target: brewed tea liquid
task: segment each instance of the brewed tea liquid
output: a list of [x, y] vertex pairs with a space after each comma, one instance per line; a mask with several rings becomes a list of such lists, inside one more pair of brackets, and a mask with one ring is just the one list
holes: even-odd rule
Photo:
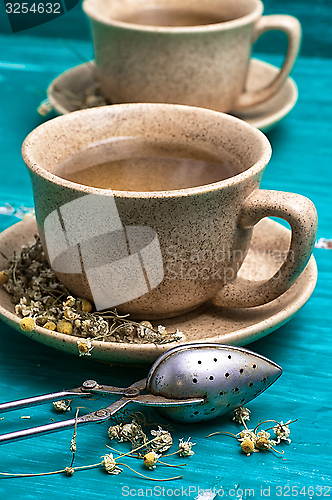
[[188, 11], [184, 9], [152, 8], [148, 9], [143, 9], [134, 11], [127, 15], [122, 17], [117, 17], [117, 20], [130, 23], [154, 26], [193, 26], [213, 24], [224, 22], [231, 19], [224, 18], [220, 15], [215, 13], [203, 11]]
[[228, 178], [237, 174], [242, 171], [241, 164], [233, 158], [226, 156], [221, 157], [207, 150], [188, 145], [157, 140], [153, 141], [123, 138], [114, 141], [96, 145], [80, 151], [57, 166], [51, 173], [63, 178], [76, 183], [98, 188], [125, 191], [162, 191], [182, 189], [214, 183]]

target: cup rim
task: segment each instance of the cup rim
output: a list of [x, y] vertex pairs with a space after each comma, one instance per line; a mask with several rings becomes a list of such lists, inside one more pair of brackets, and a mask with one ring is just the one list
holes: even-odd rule
[[224, 31], [246, 25], [257, 20], [262, 15], [264, 8], [263, 4], [261, 0], [254, 0], [256, 5], [253, 11], [241, 17], [227, 21], [219, 23], [194, 26], [185, 26], [181, 27], [171, 26], [152, 26], [126, 22], [104, 17], [102, 14], [91, 5], [92, 0], [83, 0], [82, 8], [88, 18], [98, 22], [106, 26], [112, 26], [124, 29], [139, 31], [161, 33], [184, 33], [201, 32]]
[[[111, 195], [118, 198], [130, 198], [141, 199], [158, 198], [156, 199], [186, 197], [211, 192], [239, 184], [263, 171], [270, 159], [272, 154], [272, 148], [270, 143], [266, 136], [259, 130], [242, 120], [233, 116], [210, 109], [198, 107], [174, 104], [152, 103], [130, 103], [128, 104], [118, 104], [87, 109], [80, 110], [57, 117], [38, 126], [27, 136], [22, 145], [22, 157], [28, 169], [37, 175], [53, 184], [80, 192], [86, 194], [106, 195]], [[220, 181], [200, 186], [174, 190], [154, 191], [124, 191], [98, 188], [76, 183], [65, 179], [51, 173], [37, 163], [33, 158], [33, 152], [36, 146], [39, 142], [39, 138], [43, 131], [51, 128], [53, 123], [57, 121], [61, 121], [69, 123], [77, 117], [85, 115], [93, 115], [106, 113], [113, 109], [143, 109], [143, 113], [145, 107], [160, 109], [166, 108], [187, 109], [192, 109], [199, 113], [208, 113], [214, 115], [222, 116], [224, 121], [236, 122], [240, 127], [252, 131], [260, 141], [263, 147], [263, 151], [259, 159], [250, 167], [238, 174]]]

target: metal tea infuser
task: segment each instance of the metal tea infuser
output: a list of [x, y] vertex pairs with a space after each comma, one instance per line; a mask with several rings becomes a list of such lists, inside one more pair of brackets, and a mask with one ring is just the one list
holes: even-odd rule
[[103, 408], [79, 417], [15, 432], [0, 435], [0, 444], [89, 423], [107, 421], [128, 404], [133, 403], [156, 408], [164, 417], [183, 423], [195, 423], [217, 417], [249, 402], [268, 388], [282, 373], [281, 367], [267, 358], [244, 348], [215, 343], [191, 343], [172, 348], [157, 359], [152, 366], [146, 378], [134, 383], [126, 388], [102, 385], [93, 380], [86, 380], [81, 387], [1, 404], [0, 413], [29, 407], [66, 398], [81, 397], [88, 398], [98, 394], [107, 394], [122, 395], [120, 399]]

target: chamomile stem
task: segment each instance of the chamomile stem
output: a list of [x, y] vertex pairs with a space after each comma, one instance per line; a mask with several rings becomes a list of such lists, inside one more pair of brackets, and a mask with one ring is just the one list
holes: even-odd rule
[[[285, 422], [286, 423], [282, 425], [287, 425], [287, 426], [299, 420], [297, 419], [294, 420]], [[267, 431], [272, 429], [275, 427], [271, 427], [267, 429], [265, 430]], [[275, 422], [280, 425], [281, 425], [280, 422], [274, 421], [273, 419], [273, 422]], [[267, 420], [266, 422], [268, 422]]]
[[177, 454], [181, 453], [180, 452], [180, 450], [178, 450], [174, 452], [169, 454], [163, 455], [163, 457], [167, 457]]
[[173, 467], [178, 468], [176, 467], [186, 466], [187, 464], [172, 465], [161, 461], [159, 460], [157, 460], [157, 462], [163, 465], [165, 465], [169, 467]]
[[[0, 476], [13, 477], [33, 477], [51, 475], [59, 474], [67, 472], [66, 471], [66, 469], [61, 469], [61, 470], [39, 473], [21, 473], [23, 474], [17, 473], [8, 473], [0, 472]], [[99, 463], [85, 466], [81, 466], [75, 467], [73, 469], [74, 471], [88, 469], [98, 467], [102, 465], [102, 462]]]
[[207, 436], [206, 437], [208, 438], [214, 435], [219, 434], [226, 434], [230, 435], [235, 438], [238, 439], [238, 438], [235, 434], [225, 431], [217, 431], [213, 433], [212, 433]]
[[[133, 453], [143, 448], [149, 444], [157, 440], [158, 438], [158, 436], [154, 438], [138, 447], [137, 447], [126, 453], [120, 454], [121, 452], [118, 451], [108, 445], [105, 446], [108, 447], [108, 448], [114, 450], [118, 453], [119, 453], [121, 458], [125, 456], [129, 456]], [[132, 457], [135, 458], [137, 457]]]
[[148, 476], [142, 474], [136, 471], [132, 468], [126, 464], [122, 464], [122, 463], [118, 465], [120, 465], [125, 466], [131, 470], [135, 473], [149, 480], [154, 481], [164, 481], [162, 482], [169, 481], [183, 478], [183, 475], [170, 478], [156, 479], [158, 478], [152, 478]]

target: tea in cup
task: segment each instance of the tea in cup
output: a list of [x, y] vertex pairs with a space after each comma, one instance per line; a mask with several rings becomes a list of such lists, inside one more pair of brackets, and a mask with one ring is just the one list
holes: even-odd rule
[[[151, 0], [147, 6], [145, 0], [84, 0], [83, 8], [90, 21], [94, 46], [96, 70], [102, 93], [112, 103], [151, 102], [183, 104], [208, 108], [224, 112], [246, 108], [266, 101], [278, 91], [288, 77], [298, 53], [301, 37], [301, 28], [297, 19], [287, 15], [262, 16], [263, 6], [261, 0], [183, 0], [180, 7], [178, 0]], [[288, 48], [284, 64], [276, 78], [266, 87], [254, 92], [245, 90], [249, 63], [253, 44], [259, 36], [270, 30], [281, 30], [288, 36]]]
[[[97, 310], [114, 308], [135, 318], [153, 319], [177, 316], [193, 310], [218, 294], [219, 301], [231, 307], [252, 307], [270, 302], [286, 291], [304, 269], [311, 254], [316, 234], [316, 211], [311, 201], [297, 194], [259, 189], [262, 174], [271, 156], [269, 140], [258, 130], [237, 118], [205, 108], [166, 104], [143, 104], [109, 106], [79, 111], [56, 118], [37, 127], [23, 142], [23, 157], [31, 175], [38, 228], [44, 250], [55, 273], [70, 292], [93, 302]], [[285, 261], [276, 275], [261, 283], [236, 277], [249, 248], [253, 226], [261, 219], [269, 216], [282, 217], [292, 226], [291, 244]]]

